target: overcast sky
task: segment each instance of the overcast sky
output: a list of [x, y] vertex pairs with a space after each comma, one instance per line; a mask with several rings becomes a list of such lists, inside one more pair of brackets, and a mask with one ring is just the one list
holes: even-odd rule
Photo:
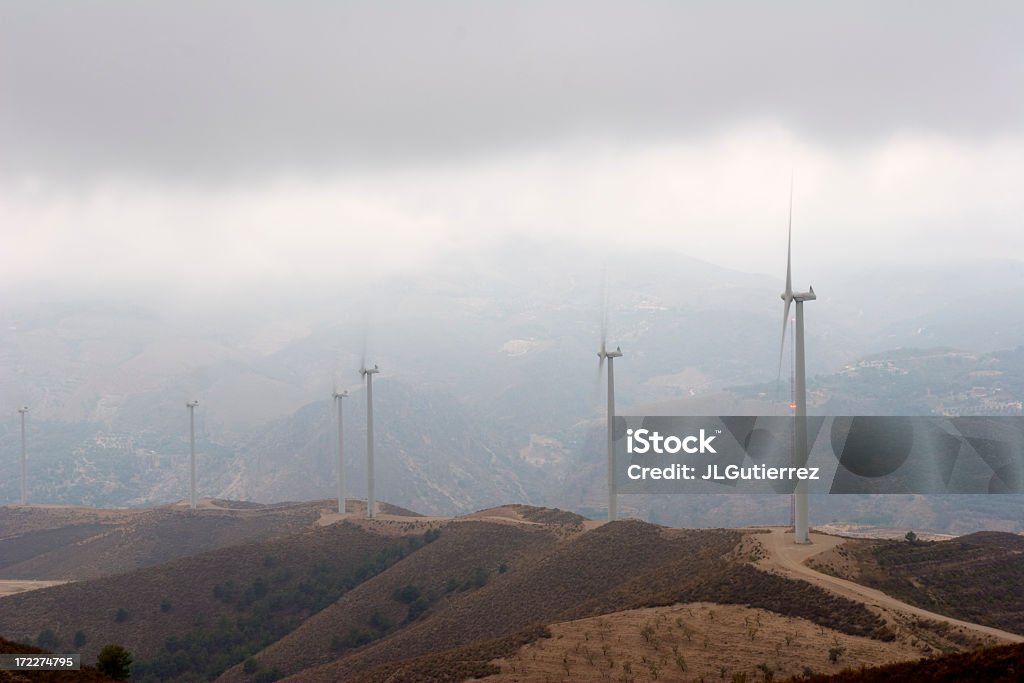
[[66, 286], [188, 282], [197, 287], [243, 288], [254, 282], [316, 282], [360, 274], [372, 263], [384, 272], [420, 267], [450, 248], [474, 248], [512, 238], [553, 236], [611, 245], [659, 246], [743, 270], [782, 274], [790, 172], [795, 172], [795, 278], [820, 283], [830, 268], [898, 260], [929, 261], [968, 256], [1024, 258], [1024, 4], [1017, 2], [445, 2], [25, 2], [0, 4], [0, 287], [39, 282]]

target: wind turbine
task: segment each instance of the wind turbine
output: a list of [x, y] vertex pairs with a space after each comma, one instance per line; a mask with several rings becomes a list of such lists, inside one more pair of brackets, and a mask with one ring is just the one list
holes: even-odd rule
[[21, 449], [20, 472], [20, 504], [23, 506], [27, 505], [27, 475], [26, 452], [26, 440], [25, 423], [26, 415], [29, 410], [28, 406], [24, 406], [18, 409], [21, 420]]
[[364, 364], [360, 371], [361, 375], [365, 377], [366, 383], [367, 411], [367, 464], [368, 484], [367, 507], [367, 518], [376, 518], [374, 487], [374, 437], [372, 403], [372, 376], [380, 372], [376, 364], [371, 368], [367, 368]]
[[[812, 286], [807, 292], [793, 292], [791, 273], [791, 251], [793, 188], [791, 183], [787, 251], [787, 265], [785, 291], [780, 295], [784, 303], [784, 312], [779, 360], [779, 377], [780, 375], [791, 302], [796, 302], [795, 319], [795, 382], [794, 391], [795, 405], [794, 466], [804, 466], [808, 456], [807, 445], [806, 410], [805, 362], [803, 302], [816, 300], [816, 296]], [[795, 489], [795, 510], [794, 539], [797, 544], [810, 544], [808, 518], [808, 498], [806, 481], [800, 480]]]
[[608, 351], [606, 347], [607, 325], [607, 302], [605, 302], [605, 312], [602, 324], [601, 345], [598, 353], [599, 363], [598, 374], [600, 375], [606, 359], [608, 372], [607, 379], [607, 474], [608, 496], [608, 520], [614, 522], [617, 518], [617, 495], [614, 464], [614, 417], [615, 413], [614, 390], [614, 379], [613, 360], [623, 355], [619, 346], [613, 351]]
[[344, 515], [345, 513], [345, 492], [343, 448], [343, 413], [342, 400], [348, 396], [348, 391], [339, 392], [335, 389], [333, 393], [333, 398], [337, 406], [338, 451], [337, 491], [338, 501], [338, 513]]
[[190, 508], [194, 510], [197, 502], [196, 495], [196, 469], [195, 446], [194, 419], [194, 410], [198, 405], [198, 400], [186, 401], [186, 407], [188, 408], [190, 421]]

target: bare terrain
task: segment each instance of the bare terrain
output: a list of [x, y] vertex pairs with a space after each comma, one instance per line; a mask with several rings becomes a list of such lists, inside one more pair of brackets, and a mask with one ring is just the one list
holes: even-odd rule
[[[766, 672], [778, 679], [812, 672], [825, 673], [837, 672], [851, 664], [873, 666], [921, 658], [923, 649], [908, 638], [887, 642], [855, 636], [819, 626], [808, 620], [783, 616], [769, 611], [739, 606], [708, 603], [691, 603], [626, 611], [551, 625], [551, 638], [531, 642], [509, 657], [493, 661], [503, 672], [483, 679], [492, 683], [547, 683], [551, 681], [661, 681], [669, 683], [699, 680], [731, 680], [734, 674], [746, 673], [748, 680], [758, 680]], [[835, 662], [829, 658], [834, 649]]]
[[[109, 512], [58, 508], [0, 509], [0, 576], [13, 574], [0, 589], [0, 634], [21, 640], [55, 643], [92, 657], [105, 642], [125, 645], [136, 658], [135, 674], [140, 681], [205, 679], [233, 683], [261, 680], [381, 682], [454, 681], [485, 677], [498, 683], [597, 680], [668, 681], [729, 679], [735, 674], [754, 680], [836, 673], [846, 667], [872, 667], [1024, 640], [1024, 636], [943, 613], [858, 583], [860, 571], [877, 568], [849, 549], [891, 541], [851, 540], [814, 532], [812, 545], [796, 546], [785, 529], [670, 529], [631, 519], [607, 524], [555, 509], [510, 504], [458, 517], [426, 517], [382, 503], [377, 519], [365, 519], [365, 502], [348, 500], [346, 515], [339, 515], [330, 501], [267, 506], [206, 499], [195, 512], [180, 505], [151, 510]], [[968, 548], [971, 561], [1006, 572], [1016, 567], [1016, 537], [987, 536]], [[901, 553], [943, 551], [956, 559], [959, 546], [944, 543], [896, 546]]]
[[18, 580], [0, 580], [0, 597], [28, 591], [40, 589], [62, 584], [67, 582], [61, 581], [40, 581]]
[[844, 538], [816, 533], [811, 534], [811, 543], [806, 545], [793, 544], [791, 535], [783, 528], [773, 528], [766, 534], [757, 537], [767, 551], [767, 556], [758, 563], [765, 568], [812, 583], [838, 595], [859, 601], [898, 623], [906, 623], [909, 617], [947, 623], [954, 628], [975, 636], [988, 644], [1016, 643], [1024, 642], [1024, 636], [999, 629], [959, 620], [906, 603], [878, 590], [844, 579], [819, 572], [806, 565], [807, 560], [820, 553], [832, 549], [845, 542]]

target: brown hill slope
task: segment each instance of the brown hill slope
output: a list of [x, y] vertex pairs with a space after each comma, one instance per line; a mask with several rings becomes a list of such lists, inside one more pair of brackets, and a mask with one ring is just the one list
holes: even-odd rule
[[649, 594], [614, 591], [620, 585], [647, 576], [651, 585], [660, 586], [658, 573], [672, 563], [688, 559], [696, 571], [704, 563], [716, 561], [735, 547], [741, 535], [735, 532], [711, 531], [682, 534], [637, 521], [623, 521], [603, 525], [562, 542], [556, 541], [503, 574], [499, 574], [478, 590], [458, 594], [426, 619], [315, 670], [303, 670], [296, 680], [323, 681], [352, 680], [376, 669], [389, 672], [408, 658], [472, 646], [481, 641], [511, 637], [532, 626], [543, 625], [582, 608], [594, 614], [617, 610], [648, 598]]
[[354, 683], [413, 681], [456, 681], [498, 672], [490, 660], [511, 655], [524, 645], [544, 635], [543, 624], [656, 605], [667, 605], [697, 594], [710, 601], [766, 603], [789, 612], [800, 609], [818, 626], [834, 625], [845, 633], [884, 635], [883, 623], [861, 604], [832, 596], [820, 589], [750, 568], [743, 560], [733, 558], [742, 533], [723, 530], [671, 530], [636, 521], [607, 524], [564, 541], [495, 579], [479, 590], [454, 599], [426, 619], [320, 667], [297, 672], [291, 681], [350, 681]]
[[1018, 683], [1024, 679], [1024, 644], [1015, 644], [937, 657], [867, 669], [846, 671], [831, 675], [820, 675], [790, 679], [807, 683], [888, 683], [908, 681], [926, 681], [934, 683], [959, 683], [972, 682], [1003, 683]]
[[[94, 667], [83, 665], [80, 671], [0, 671], [0, 683], [27, 683], [39, 681], [45, 683], [113, 683], [114, 680], [96, 670]], [[9, 641], [0, 637], [0, 654], [24, 654], [28, 655], [47, 654], [48, 650]]]
[[[222, 670], [278, 638], [314, 612], [423, 543], [422, 537], [413, 539], [375, 533], [349, 523], [316, 528], [281, 539], [224, 548], [117, 576], [74, 583], [6, 597], [0, 601], [0, 632], [21, 639], [33, 639], [44, 629], [52, 629], [60, 643], [70, 644], [79, 630], [87, 639], [79, 651], [92, 658], [104, 643], [118, 643], [129, 649], [140, 663], [182, 650], [190, 659], [179, 668], [207, 666], [206, 657], [217, 655]], [[174, 652], [167, 652], [169, 642]]]
[[841, 549], [846, 557], [836, 556], [814, 566], [819, 569], [873, 587], [913, 605], [955, 618], [995, 627], [1024, 635], [1024, 594], [1020, 590], [1020, 577], [1024, 575], [1024, 537], [1003, 532], [982, 532], [944, 541], [877, 541], [847, 542]]
[[[757, 608], [777, 614], [760, 619], [814, 624], [826, 636], [852, 643], [868, 639], [877, 644], [863, 651], [887, 652], [907, 641], [861, 602], [828, 592], [824, 587], [754, 567], [756, 531], [668, 529], [637, 521], [597, 524], [560, 511], [506, 505], [452, 520], [382, 514], [376, 521], [318, 513], [316, 522], [289, 536], [218, 549], [122, 574], [0, 598], [0, 634], [31, 641], [47, 628], [62, 645], [86, 639], [79, 649], [90, 658], [108, 641], [124, 645], [136, 656], [138, 681], [218, 679], [231, 682], [277, 679], [374, 683], [409, 681], [457, 681], [498, 672], [495, 660], [513, 657], [523, 646], [544, 638], [560, 623], [649, 608], [669, 610], [698, 601], [734, 605], [737, 613]], [[984, 539], [999, 552], [1014, 552], [1006, 539]], [[201, 531], [200, 514], [183, 520]], [[210, 515], [234, 513], [218, 507]], [[859, 662], [885, 661], [864, 656]], [[124, 550], [112, 545], [112, 556]]]
[[0, 508], [0, 526], [9, 532], [0, 542], [0, 579], [80, 580], [112, 575], [221, 547], [296, 533], [313, 525], [319, 516], [323, 503], [304, 503], [286, 506], [224, 507], [209, 505], [194, 511], [178, 506], [132, 511], [98, 511], [68, 508], [44, 508], [36, 509]]
[[907, 639], [885, 642], [821, 627], [810, 621], [755, 608], [701, 602], [623, 611], [550, 625], [551, 637], [534, 641], [507, 657], [493, 662], [502, 672], [485, 679], [489, 683], [546, 683], [553, 680], [595, 681], [631, 678], [637, 683], [652, 681], [671, 683], [730, 680], [745, 674], [748, 681], [764, 680], [765, 673], [777, 679], [809, 671], [838, 672], [853, 662], [871, 666], [920, 658], [922, 651]]
[[[260, 669], [290, 674], [373, 647], [374, 642], [393, 641], [400, 633], [414, 632], [413, 639], [399, 642], [397, 656], [406, 657], [431, 651], [439, 647], [438, 641], [461, 643], [460, 635], [473, 615], [459, 607], [457, 623], [448, 633], [424, 635], [418, 626], [434, 622], [435, 615], [445, 613], [485, 586], [526, 566], [558, 543], [556, 531], [541, 525], [464, 520], [449, 523], [439, 529], [439, 535], [433, 543], [359, 586], [255, 657]], [[242, 667], [236, 667], [219, 679], [223, 681], [248, 680]]]
[[132, 519], [144, 510], [113, 510], [68, 506], [28, 505], [30, 506], [0, 506], [0, 538], [37, 531], [52, 529], [79, 524], [92, 523], [114, 524]]
[[[264, 504], [209, 499], [200, 501], [197, 511], [180, 504], [142, 510], [100, 510], [88, 508], [52, 507], [0, 508], [0, 527], [5, 533], [0, 536], [0, 579], [47, 580], [83, 580], [116, 574], [227, 546], [281, 537], [309, 529], [325, 515], [333, 512], [335, 505], [332, 501]], [[417, 513], [381, 502], [380, 513], [395, 517], [418, 517]], [[365, 515], [365, 502], [349, 499], [346, 510], [353, 515]]]

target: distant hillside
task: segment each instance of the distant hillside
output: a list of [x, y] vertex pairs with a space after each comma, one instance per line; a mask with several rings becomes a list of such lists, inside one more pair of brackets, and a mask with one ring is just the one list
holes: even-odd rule
[[[51, 629], [58, 643], [71, 645], [80, 631], [85, 641], [77, 650], [92, 658], [105, 643], [119, 643], [131, 651], [140, 665], [148, 662], [175, 667], [208, 670], [212, 666], [226, 667], [279, 638], [334, 599], [423, 544], [422, 531], [415, 538], [370, 532], [348, 522], [314, 529], [284, 538], [218, 549], [108, 578], [83, 581], [6, 597], [0, 610], [0, 633], [32, 641], [45, 629]], [[181, 651], [189, 656], [187, 660], [163, 661]], [[227, 658], [220, 664], [203, 661], [212, 656]]]
[[879, 589], [904, 601], [941, 614], [1018, 633], [1024, 634], [1024, 596], [1019, 589], [1024, 570], [1024, 536], [999, 532], [979, 532], [947, 541], [897, 541], [849, 542], [843, 546], [845, 555], [852, 563], [838, 561], [819, 568]]
[[270, 506], [248, 505], [241, 507], [231, 503], [213, 501], [194, 512], [183, 506], [168, 506], [149, 510], [103, 511], [89, 509], [0, 507], [0, 529], [14, 530], [22, 524], [28, 527], [28, 531], [0, 536], [0, 578], [44, 580], [65, 579], [78, 580], [113, 575], [221, 547], [296, 533], [314, 525], [325, 505], [321, 503]]

